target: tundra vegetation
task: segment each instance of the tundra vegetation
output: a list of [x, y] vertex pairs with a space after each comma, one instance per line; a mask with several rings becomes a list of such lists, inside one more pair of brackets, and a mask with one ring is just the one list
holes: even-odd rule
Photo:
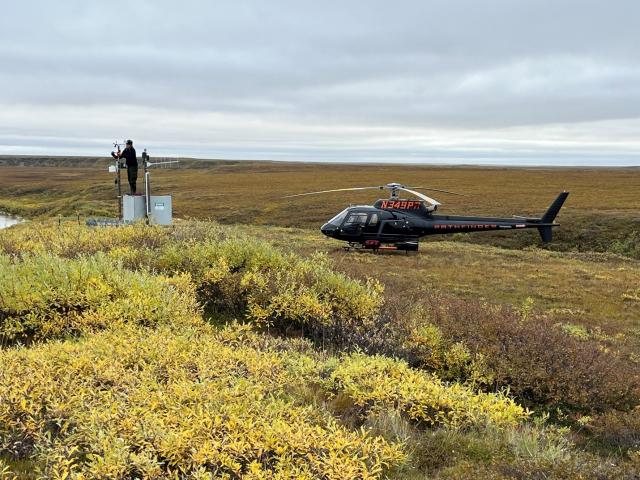
[[[371, 204], [376, 198], [376, 192], [348, 192], [283, 200], [287, 194], [357, 186], [380, 185], [395, 181], [412, 185], [422, 185], [464, 193], [464, 197], [433, 193], [443, 204], [441, 211], [450, 214], [540, 216], [561, 190], [572, 192], [558, 219], [563, 227], [554, 231], [554, 241], [545, 248], [561, 251], [608, 252], [640, 259], [640, 232], [638, 213], [640, 209], [640, 168], [541, 168], [463, 167], [318, 164], [238, 161], [201, 161], [182, 159], [178, 168], [153, 170], [153, 179], [155, 190], [174, 194], [175, 216], [183, 218], [213, 219], [225, 224], [273, 225], [317, 230], [318, 226], [350, 204]], [[57, 216], [113, 216], [117, 214], [113, 176], [106, 171], [109, 160], [104, 158], [50, 157], [0, 157], [0, 210], [31, 218]], [[477, 234], [456, 234], [455, 241], [522, 249], [539, 243], [536, 232], [514, 235], [509, 231]]]
[[[136, 225], [114, 228], [88, 228], [76, 219], [45, 219], [52, 213], [71, 214], [70, 191], [76, 191], [73, 205], [85, 214], [112, 209], [99, 191], [73, 190], [90, 182], [79, 175], [52, 192], [25, 191], [16, 181], [13, 200], [1, 189], [1, 205], [22, 205], [21, 214], [43, 217], [0, 232], [0, 478], [322, 478], [326, 479], [381, 478], [639, 478], [640, 462], [640, 266], [632, 249], [598, 248], [599, 238], [587, 244], [560, 245], [561, 251], [539, 249], [532, 235], [509, 245], [494, 236], [498, 248], [460, 238], [423, 244], [419, 255], [380, 255], [347, 253], [307, 228], [307, 217], [265, 201], [235, 220], [247, 224], [227, 225], [211, 221], [179, 220], [170, 228]], [[204, 171], [218, 171], [243, 207], [237, 169], [251, 169], [268, 178], [298, 178], [300, 190], [315, 189], [312, 166], [242, 165], [215, 163]], [[51, 176], [82, 171], [82, 165], [63, 167], [0, 167], [34, 173], [34, 185], [51, 181], [36, 173], [50, 168]], [[633, 227], [635, 220], [616, 197], [603, 223], [618, 215]], [[197, 197], [190, 205], [185, 196], [184, 211], [200, 217]], [[434, 173], [452, 179], [465, 169], [436, 169]], [[568, 177], [589, 184], [590, 172], [574, 171]], [[259, 225], [270, 211], [282, 226]], [[321, 216], [341, 207], [321, 205], [311, 214]], [[162, 171], [162, 183], [187, 179]], [[496, 170], [494, 175], [519, 176], [519, 170]], [[587, 199], [578, 197], [576, 209], [589, 209]], [[40, 196], [50, 196], [49, 215]], [[537, 214], [545, 205], [519, 211]], [[493, 204], [486, 213], [506, 213]], [[620, 176], [618, 185], [634, 184]], [[534, 177], [546, 171], [527, 171]]]

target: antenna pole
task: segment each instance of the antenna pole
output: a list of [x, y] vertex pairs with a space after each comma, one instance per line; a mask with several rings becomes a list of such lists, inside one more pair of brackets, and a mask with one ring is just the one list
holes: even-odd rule
[[150, 174], [148, 170], [149, 166], [149, 157], [145, 148], [142, 155], [143, 160], [144, 174], [145, 202], [145, 211], [146, 223], [149, 224], [150, 220], [150, 212], [151, 214], [150, 204], [151, 200], [150, 199], [151, 193], [150, 188]]
[[119, 217], [122, 218], [123, 214], [122, 200], [121, 183], [121, 172], [119, 159], [116, 163], [116, 167], [117, 177], [116, 181], [117, 185], [117, 198], [119, 214]]
[[117, 154], [112, 151], [111, 154], [115, 161], [115, 181], [117, 188], [117, 200], [118, 204], [119, 218], [122, 219], [123, 217], [122, 195], [121, 186], [121, 172], [120, 163], [121, 161], [119, 157], [120, 153], [120, 144], [114, 141], [114, 147], [117, 147]]

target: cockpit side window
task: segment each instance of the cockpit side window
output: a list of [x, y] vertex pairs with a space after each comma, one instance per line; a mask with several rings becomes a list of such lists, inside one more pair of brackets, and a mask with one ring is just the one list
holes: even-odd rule
[[345, 225], [365, 225], [367, 220], [367, 214], [365, 213], [351, 213], [347, 218], [345, 222]]
[[377, 225], [379, 221], [379, 217], [378, 213], [372, 213], [369, 218], [368, 226], [375, 226]]

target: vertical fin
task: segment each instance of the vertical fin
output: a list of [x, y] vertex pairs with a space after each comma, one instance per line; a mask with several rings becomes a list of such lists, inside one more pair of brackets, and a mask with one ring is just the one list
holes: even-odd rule
[[[545, 224], [552, 224], [560, 210], [569, 194], [569, 192], [565, 191], [558, 195], [558, 196], [548, 209], [540, 220], [540, 223]], [[542, 241], [546, 243], [552, 241], [552, 226], [550, 225], [539, 226], [538, 228]]]
[[556, 217], [559, 211], [560, 210], [569, 194], [569, 192], [565, 191], [558, 195], [558, 196], [545, 213], [541, 219], [541, 223], [552, 223]]
[[538, 227], [539, 232], [542, 240], [545, 243], [550, 242], [552, 239], [552, 227], [550, 226], [545, 226], [543, 227]]

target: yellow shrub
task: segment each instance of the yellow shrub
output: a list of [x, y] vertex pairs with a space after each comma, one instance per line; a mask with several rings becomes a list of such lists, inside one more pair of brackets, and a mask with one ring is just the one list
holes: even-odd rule
[[491, 425], [497, 427], [513, 426], [528, 417], [528, 412], [509, 398], [501, 394], [475, 393], [470, 389], [459, 384], [446, 385], [436, 377], [421, 371], [409, 368], [406, 363], [380, 356], [368, 356], [360, 354], [354, 354], [344, 358], [329, 371], [325, 383], [326, 387], [336, 395], [340, 394], [348, 397], [366, 413], [372, 408], [389, 408], [398, 409], [406, 414], [408, 418], [427, 425], [444, 425], [450, 427], [462, 427]]
[[199, 309], [195, 299], [195, 291], [188, 275], [171, 278], [126, 270], [102, 254], [88, 258], [66, 259], [43, 254], [36, 256], [26, 256], [12, 260], [4, 255], [0, 257], [0, 344], [45, 339], [110, 327], [125, 323], [134, 323], [146, 325], [191, 323], [199, 321]]
[[259, 339], [242, 328], [235, 332], [228, 329], [218, 334], [203, 326], [196, 330], [183, 329], [181, 333], [162, 327], [156, 331], [127, 327], [90, 336], [79, 342], [53, 342], [28, 349], [11, 349], [0, 352], [0, 450], [19, 456], [31, 456], [46, 477], [93, 478], [165, 478], [174, 477], [207, 478], [207, 471], [215, 478], [333, 478], [337, 479], [380, 478], [388, 468], [403, 462], [404, 456], [401, 449], [363, 431], [349, 431], [319, 407], [301, 405], [294, 392], [309, 388], [319, 380], [320, 363], [305, 355], [258, 350], [250, 345]]
[[9, 465], [7, 465], [0, 457], [0, 480], [12, 480], [16, 478], [11, 469]]
[[462, 380], [471, 385], [483, 385], [490, 384], [492, 380], [491, 373], [486, 365], [484, 356], [480, 353], [472, 353], [463, 342], [452, 342], [446, 339], [438, 326], [427, 321], [423, 323], [417, 322], [411, 326], [408, 336], [404, 339], [403, 347], [411, 352], [411, 356], [424, 368], [434, 372], [441, 378], [447, 380]]
[[[176, 229], [130, 227], [90, 230], [83, 227], [56, 227], [49, 225], [0, 236], [0, 247], [9, 255], [0, 255], [0, 338], [5, 342], [58, 337], [79, 332], [94, 332], [83, 339], [0, 351], [0, 451], [16, 458], [31, 457], [46, 477], [57, 478], [380, 478], [405, 459], [402, 449], [364, 431], [348, 430], [323, 407], [325, 399], [339, 397], [356, 406], [361, 415], [394, 408], [416, 424], [455, 428], [515, 425], [529, 413], [502, 394], [476, 394], [468, 387], [443, 382], [400, 361], [358, 354], [328, 360], [310, 352], [307, 344], [261, 336], [242, 325], [215, 330], [201, 320], [197, 299], [215, 311], [238, 314], [257, 325], [300, 326], [309, 331], [367, 332], [376, 326], [383, 301], [383, 288], [377, 281], [360, 282], [334, 272], [326, 257], [319, 255], [306, 259], [284, 253], [263, 242], [226, 235], [224, 230], [197, 227], [193, 239]], [[475, 370], [477, 360], [462, 343], [445, 346], [437, 327], [414, 331], [410, 343], [431, 354], [440, 371]]]
[[31, 252], [35, 254], [53, 254], [66, 257], [75, 257], [104, 252], [108, 258], [130, 269], [146, 269], [168, 275], [188, 273], [196, 284], [198, 299], [205, 307], [221, 312], [242, 316], [261, 325], [273, 325], [286, 328], [292, 325], [309, 327], [313, 330], [331, 329], [336, 330], [367, 329], [383, 303], [382, 285], [374, 280], [364, 283], [334, 272], [326, 256], [317, 255], [305, 260], [296, 255], [283, 253], [266, 242], [240, 237], [232, 229], [194, 222], [173, 229], [139, 225], [111, 228], [90, 228], [73, 224], [35, 223], [0, 233], [0, 249], [17, 257]]
[[383, 301], [382, 288], [379, 283], [372, 281], [365, 284], [332, 271], [326, 261], [321, 258], [314, 257], [307, 260], [289, 259], [286, 268], [248, 272], [243, 284], [247, 287], [247, 318], [259, 324], [307, 326], [314, 330], [332, 329], [365, 328], [378, 313]]
[[11, 254], [42, 254], [47, 253], [70, 258], [85, 255], [90, 255], [100, 252], [107, 252], [116, 249], [129, 247], [140, 250], [158, 248], [170, 239], [173, 230], [159, 227], [150, 227], [140, 224], [119, 227], [99, 228], [91, 228], [71, 222], [58, 225], [57, 221], [50, 222], [33, 222], [3, 231], [0, 235], [0, 252]]
[[31, 457], [46, 477], [95, 478], [168, 478], [174, 474], [196, 478], [245, 476], [249, 478], [379, 478], [391, 467], [400, 465], [405, 459], [402, 449], [364, 431], [345, 428], [317, 403], [304, 402], [309, 395], [346, 396], [364, 413], [393, 407], [418, 424], [457, 427], [512, 426], [527, 416], [524, 410], [502, 395], [476, 394], [459, 384], [446, 385], [430, 375], [409, 368], [405, 363], [382, 357], [355, 355], [324, 360], [309, 353], [269, 348], [270, 341], [241, 326], [227, 327], [218, 331], [204, 324], [197, 327], [145, 329], [131, 325], [99, 333], [74, 342], [52, 342], [31, 348], [8, 349], [0, 352], [0, 451], [11, 453], [16, 458]]

